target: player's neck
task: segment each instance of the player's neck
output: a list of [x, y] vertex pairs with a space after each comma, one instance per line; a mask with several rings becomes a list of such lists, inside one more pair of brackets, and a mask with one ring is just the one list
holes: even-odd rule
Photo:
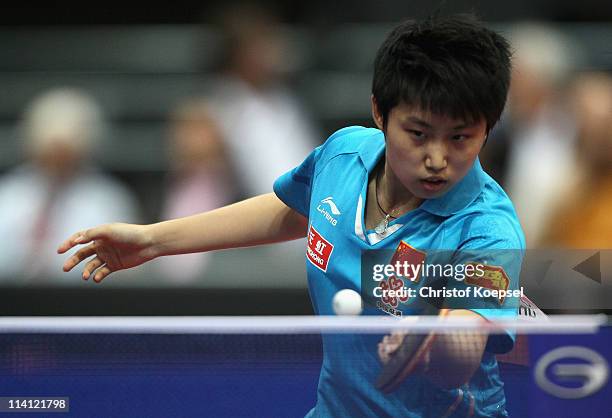
[[417, 197], [407, 190], [395, 175], [386, 162], [381, 169], [379, 183], [378, 198], [380, 204], [387, 213], [392, 213], [396, 218], [403, 214], [420, 206], [423, 201], [423, 199]]

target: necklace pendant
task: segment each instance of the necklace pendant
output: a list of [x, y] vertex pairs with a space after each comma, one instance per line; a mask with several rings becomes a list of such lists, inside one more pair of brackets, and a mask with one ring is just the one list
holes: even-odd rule
[[375, 228], [375, 232], [380, 235], [385, 233], [388, 227], [389, 222], [388, 222], [390, 215], [387, 214], [380, 222]]

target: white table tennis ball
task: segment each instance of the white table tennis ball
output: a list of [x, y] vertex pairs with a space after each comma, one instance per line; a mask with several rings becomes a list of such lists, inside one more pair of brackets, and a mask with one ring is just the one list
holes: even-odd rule
[[334, 312], [338, 315], [359, 315], [362, 311], [363, 308], [362, 303], [362, 299], [358, 292], [351, 289], [344, 289], [337, 292], [334, 296], [332, 301], [332, 305]]

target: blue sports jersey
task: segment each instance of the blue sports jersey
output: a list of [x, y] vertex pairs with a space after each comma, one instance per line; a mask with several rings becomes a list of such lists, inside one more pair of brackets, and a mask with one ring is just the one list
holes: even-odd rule
[[[383, 235], [365, 229], [364, 211], [369, 176], [384, 155], [385, 145], [383, 131], [355, 126], [339, 130], [310, 154], [302, 164], [276, 180], [273, 190], [283, 202], [309, 219], [306, 258], [309, 289], [315, 312], [321, 315], [333, 315], [332, 300], [335, 293], [346, 288], [361, 291], [361, 257], [364, 252], [373, 249], [397, 249], [403, 246], [424, 252], [434, 249], [480, 250], [485, 249], [524, 249], [524, 237], [510, 200], [497, 183], [483, 171], [478, 160], [465, 177], [443, 196], [425, 201], [417, 208], [392, 221]], [[411, 376], [392, 394], [384, 394], [373, 387], [381, 367], [376, 351], [381, 335], [326, 334], [322, 336], [324, 357], [318, 386], [317, 403], [307, 417], [506, 417], [505, 398], [495, 355], [512, 349], [514, 336], [509, 333], [490, 336], [480, 367], [469, 382], [459, 388], [447, 390], [437, 387], [421, 376]], [[503, 267], [509, 280], [508, 288], [517, 288], [520, 265], [504, 260], [488, 260], [494, 264]], [[486, 318], [510, 312], [515, 315], [514, 309], [498, 310], [486, 306], [475, 310]], [[387, 314], [375, 309], [365, 313]]]

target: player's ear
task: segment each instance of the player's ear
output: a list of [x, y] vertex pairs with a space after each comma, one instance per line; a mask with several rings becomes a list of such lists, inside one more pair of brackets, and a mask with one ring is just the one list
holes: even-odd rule
[[372, 116], [374, 121], [379, 130], [384, 130], [384, 121], [381, 113], [380, 113], [378, 105], [374, 96], [372, 94], [371, 97], [371, 106]]

